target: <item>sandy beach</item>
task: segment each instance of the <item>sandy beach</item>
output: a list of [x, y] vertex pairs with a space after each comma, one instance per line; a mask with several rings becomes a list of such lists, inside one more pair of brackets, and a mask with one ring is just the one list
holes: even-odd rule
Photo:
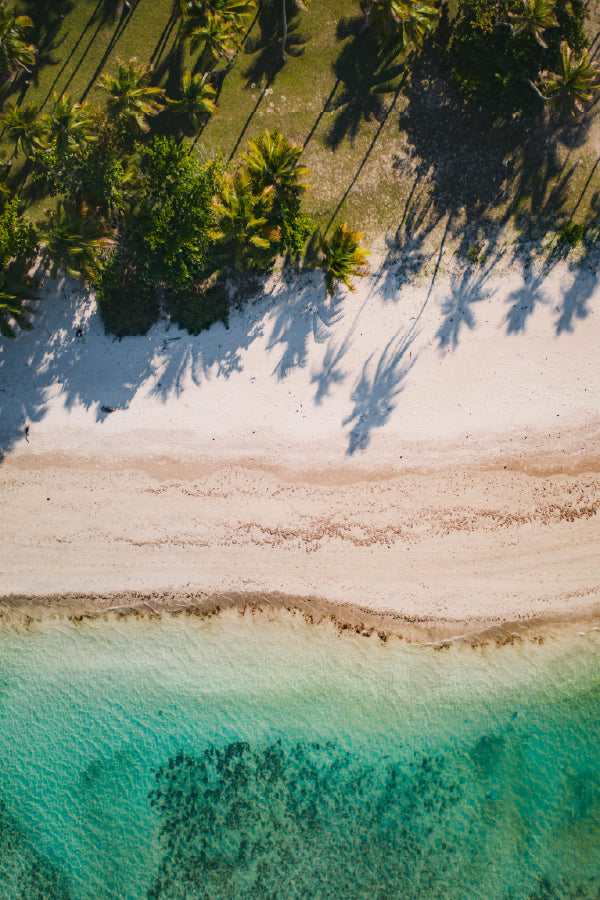
[[194, 338], [163, 320], [146, 336], [115, 341], [105, 336], [93, 301], [74, 282], [48, 282], [34, 330], [0, 347], [1, 531], [0, 595], [38, 596], [67, 595], [113, 598], [133, 592], [187, 599], [225, 595], [315, 597], [420, 621], [490, 624], [542, 616], [589, 614], [600, 609], [600, 410], [599, 406], [600, 286], [594, 271], [561, 263], [550, 271], [438, 263], [435, 257], [415, 285], [398, 269], [376, 269], [351, 292], [328, 300], [319, 275], [302, 275], [287, 285], [273, 276], [261, 297], [233, 310], [228, 330], [221, 324]]

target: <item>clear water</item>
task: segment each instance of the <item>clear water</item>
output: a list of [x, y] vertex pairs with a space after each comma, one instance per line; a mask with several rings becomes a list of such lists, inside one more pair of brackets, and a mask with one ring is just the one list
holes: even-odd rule
[[231, 614], [215, 620], [97, 621], [79, 625], [50, 623], [0, 633], [0, 900], [141, 900], [284, 900], [334, 898], [532, 900], [600, 897], [600, 632], [500, 648], [435, 650], [344, 635], [291, 618], [274, 621]]

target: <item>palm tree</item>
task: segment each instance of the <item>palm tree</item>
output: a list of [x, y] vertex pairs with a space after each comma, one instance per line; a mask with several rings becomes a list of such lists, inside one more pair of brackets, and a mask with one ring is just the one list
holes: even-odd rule
[[152, 66], [137, 65], [135, 56], [127, 63], [119, 62], [117, 76], [101, 75], [98, 85], [108, 92], [107, 108], [109, 113], [133, 133], [145, 133], [149, 131], [147, 117], [156, 115], [165, 107], [160, 101], [164, 96], [164, 90], [150, 85], [153, 70]]
[[29, 305], [29, 301], [37, 299], [26, 284], [18, 282], [0, 285], [0, 334], [6, 338], [14, 338], [16, 334], [15, 325], [22, 330], [31, 330], [32, 326], [30, 318], [35, 312], [34, 308]]
[[37, 51], [36, 47], [26, 41], [26, 33], [33, 28], [33, 20], [27, 15], [16, 15], [14, 9], [11, 14], [6, 10], [5, 3], [0, 3], [0, 74], [7, 76], [13, 75], [19, 67], [26, 72], [31, 75], [30, 67], [34, 65]]
[[342, 283], [351, 290], [355, 289], [351, 281], [352, 277], [364, 277], [367, 272], [367, 260], [368, 252], [360, 247], [361, 233], [348, 228], [345, 223], [336, 228], [330, 240], [320, 236], [319, 245], [323, 257], [318, 266], [324, 269], [326, 287], [329, 295], [333, 297], [337, 283]]
[[254, 192], [252, 181], [246, 169], [241, 168], [232, 175], [228, 173], [223, 179], [219, 193], [213, 200], [212, 208], [218, 222], [211, 232], [211, 238], [223, 245], [232, 258], [235, 267], [241, 272], [253, 267], [260, 267], [266, 260], [274, 245], [278, 244], [281, 239], [281, 232], [269, 222], [268, 216], [272, 206], [273, 187], [266, 187], [258, 194]]
[[8, 103], [3, 119], [3, 124], [6, 129], [11, 140], [15, 142], [14, 156], [18, 156], [21, 148], [28, 156], [43, 133], [43, 126], [38, 116], [38, 107], [33, 103], [29, 103], [19, 106], [13, 103]]
[[510, 15], [514, 28], [514, 34], [529, 33], [542, 48], [547, 49], [547, 45], [543, 38], [543, 32], [547, 29], [557, 25], [555, 13], [555, 0], [522, 0], [522, 13]]
[[298, 163], [303, 151], [302, 147], [290, 141], [277, 129], [271, 131], [267, 129], [258, 139], [249, 141], [248, 151], [241, 157], [257, 190], [261, 191], [269, 187], [273, 188], [276, 203], [279, 208], [283, 205], [291, 208], [297, 206], [300, 196], [307, 191], [308, 185], [301, 180], [311, 173], [309, 169]]
[[432, 32], [439, 13], [432, 3], [425, 0], [373, 0], [369, 12], [371, 17], [373, 30], [382, 50], [386, 52], [390, 51], [395, 55], [406, 55], [413, 50], [420, 49], [426, 37]]
[[102, 220], [90, 214], [89, 210], [84, 203], [75, 208], [60, 202], [55, 213], [50, 214], [46, 234], [40, 243], [44, 251], [45, 262], [49, 264], [52, 277], [56, 277], [58, 270], [63, 270], [70, 275], [92, 283], [96, 282], [102, 267], [100, 255], [103, 251], [115, 245], [111, 230]]
[[74, 101], [70, 95], [64, 94], [59, 97], [55, 94], [52, 112], [42, 118], [43, 131], [49, 142], [54, 145], [60, 157], [71, 151], [79, 149], [89, 141], [92, 133], [92, 126], [94, 114], [91, 105], [86, 103], [80, 104]]
[[191, 49], [195, 52], [199, 47], [203, 46], [199, 67], [206, 69], [212, 60], [216, 61], [224, 57], [230, 63], [240, 47], [247, 29], [247, 25], [256, 7], [256, 0], [206, 0], [202, 3], [197, 0], [180, 0], [179, 6], [184, 22], [184, 32], [190, 40]]
[[202, 22], [190, 28], [188, 33], [192, 52], [196, 52], [201, 45], [203, 49], [198, 66], [206, 72], [212, 62], [216, 62], [223, 57], [230, 63], [241, 45], [241, 40], [238, 31], [232, 22], [208, 12], [203, 18]]
[[542, 91], [543, 98], [549, 100], [558, 111], [575, 117], [582, 114], [585, 110], [585, 104], [591, 100], [594, 94], [600, 87], [600, 70], [591, 63], [587, 49], [579, 54], [574, 53], [566, 41], [561, 41], [561, 64], [559, 73], [545, 71], [541, 73]]
[[196, 132], [202, 119], [209, 116], [216, 111], [216, 105], [214, 101], [216, 90], [211, 84], [205, 81], [206, 75], [194, 75], [188, 70], [183, 75], [180, 89], [181, 97], [177, 100], [167, 99], [168, 106], [185, 115]]

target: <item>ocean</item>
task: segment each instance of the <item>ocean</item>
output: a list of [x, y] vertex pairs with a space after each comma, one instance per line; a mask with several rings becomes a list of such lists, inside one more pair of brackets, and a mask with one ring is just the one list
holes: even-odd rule
[[443, 649], [337, 631], [331, 625], [308, 625], [301, 616], [227, 613], [208, 620], [186, 616], [152, 619], [103, 617], [78, 623], [48, 620], [0, 630], [0, 900], [197, 900], [363, 900], [560, 900], [600, 899], [600, 631], [590, 625], [550, 630], [543, 641], [526, 637], [503, 646], [459, 644]]

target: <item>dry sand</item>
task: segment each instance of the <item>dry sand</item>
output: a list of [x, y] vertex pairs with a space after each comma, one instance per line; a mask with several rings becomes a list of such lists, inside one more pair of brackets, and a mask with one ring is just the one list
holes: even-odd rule
[[314, 598], [420, 621], [485, 625], [540, 616], [590, 615], [600, 610], [600, 410], [599, 405], [600, 289], [595, 272], [560, 265], [551, 272], [452, 267], [428, 273], [417, 285], [404, 283], [400, 271], [387, 270], [362, 281], [357, 292], [327, 301], [320, 278], [303, 276], [290, 287], [272, 279], [261, 298], [232, 315], [229, 331], [220, 325], [193, 339], [163, 320], [147, 336], [115, 342], [104, 336], [92, 298], [84, 302], [75, 285], [50, 283], [33, 331], [0, 348], [0, 437], [5, 453], [1, 468], [0, 595], [41, 596], [75, 594], [82, 605], [119, 606], [118, 593], [145, 592], [155, 604], [193, 603], [200, 598]]

